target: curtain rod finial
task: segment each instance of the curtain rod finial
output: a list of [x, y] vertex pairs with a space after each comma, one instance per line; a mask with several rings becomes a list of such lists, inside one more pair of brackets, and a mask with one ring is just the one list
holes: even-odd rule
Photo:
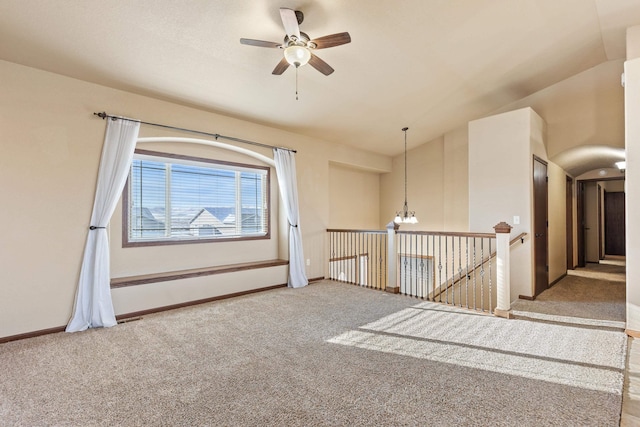
[[107, 116], [106, 112], [95, 113], [95, 111], [93, 114], [98, 116], [99, 117], [103, 119], [106, 119]]

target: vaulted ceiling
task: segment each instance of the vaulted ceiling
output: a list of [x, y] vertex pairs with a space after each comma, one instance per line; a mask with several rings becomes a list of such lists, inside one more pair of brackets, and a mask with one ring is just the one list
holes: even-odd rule
[[[280, 0], [180, 0], [1, 0], [0, 5], [0, 59], [45, 70], [104, 85], [172, 101], [383, 154], [396, 155], [403, 150], [401, 127], [410, 126], [409, 147], [423, 144], [455, 128], [509, 106], [535, 106], [554, 130], [582, 145], [623, 147], [622, 117], [615, 121], [599, 118], [612, 129], [598, 129], [598, 134], [581, 136], [578, 123], [565, 123], [553, 113], [559, 94], [542, 97], [536, 94], [587, 73], [587, 91], [601, 92], [603, 88], [615, 87], [618, 92], [608, 102], [619, 103], [622, 112], [621, 67], [625, 54], [625, 29], [640, 23], [640, 0], [404, 0], [395, 2], [378, 0]], [[305, 17], [300, 29], [314, 38], [348, 30], [352, 43], [316, 52], [336, 70], [327, 77], [307, 65], [298, 70], [299, 101], [295, 97], [296, 75], [293, 66], [277, 77], [270, 73], [283, 55], [281, 50], [240, 45], [240, 37], [280, 42], [284, 35], [279, 6], [303, 11]], [[549, 150], [559, 153], [572, 146]]]

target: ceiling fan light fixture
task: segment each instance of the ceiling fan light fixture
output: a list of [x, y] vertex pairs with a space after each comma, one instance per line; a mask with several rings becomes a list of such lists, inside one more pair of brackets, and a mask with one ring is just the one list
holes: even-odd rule
[[307, 48], [302, 46], [297, 45], [293, 45], [284, 49], [284, 56], [287, 62], [297, 68], [307, 64], [311, 58], [311, 54]]

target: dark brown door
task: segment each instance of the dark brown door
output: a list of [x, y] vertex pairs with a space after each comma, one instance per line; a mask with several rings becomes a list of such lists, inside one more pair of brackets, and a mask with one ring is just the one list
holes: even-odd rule
[[585, 202], [585, 181], [577, 181], [576, 188], [577, 192], [576, 196], [577, 200], [577, 246], [578, 258], [577, 267], [586, 267], [585, 226], [585, 214], [584, 210]]
[[605, 208], [604, 218], [605, 224], [605, 253], [608, 255], [625, 255], [625, 193], [621, 192], [605, 192], [605, 196], [604, 200]]
[[573, 227], [573, 179], [566, 175], [566, 256], [567, 260], [566, 267], [569, 270], [574, 269], [574, 262]]
[[535, 276], [535, 294], [536, 296], [548, 288], [548, 265], [547, 261], [548, 243], [548, 237], [547, 233], [548, 225], [547, 210], [548, 198], [547, 164], [537, 158], [534, 158], [534, 169], [533, 173], [534, 189], [534, 254]]

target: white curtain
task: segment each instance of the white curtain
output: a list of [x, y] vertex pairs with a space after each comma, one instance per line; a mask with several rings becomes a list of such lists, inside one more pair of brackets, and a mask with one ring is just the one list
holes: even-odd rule
[[288, 286], [294, 288], [302, 287], [308, 285], [308, 280], [305, 273], [303, 247], [302, 242], [302, 236], [299, 225], [298, 193], [296, 179], [295, 153], [288, 150], [274, 149], [274, 156], [275, 166], [280, 192], [284, 205], [289, 225], [289, 271]]
[[99, 171], [91, 220], [85, 247], [73, 315], [66, 329], [67, 332], [81, 331], [90, 328], [115, 326], [116, 322], [110, 291], [110, 267], [108, 235], [106, 229], [124, 187], [133, 156], [141, 123], [127, 120], [113, 120], [108, 118]]

